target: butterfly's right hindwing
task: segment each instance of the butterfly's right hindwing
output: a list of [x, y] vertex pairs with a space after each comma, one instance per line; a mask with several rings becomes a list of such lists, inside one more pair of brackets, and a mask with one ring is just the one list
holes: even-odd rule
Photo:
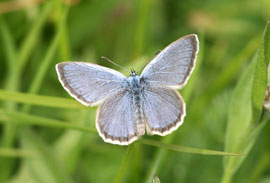
[[68, 92], [69, 94], [83, 104], [89, 106], [95, 105], [108, 96], [123, 90], [127, 83], [126, 77], [120, 73], [115, 70], [93, 64], [81, 62], [64, 62], [56, 65], [57, 74], [60, 81], [63, 86]]
[[144, 92], [143, 99], [144, 107], [144, 111], [146, 119], [147, 132], [150, 134], [162, 135], [163, 136], [168, 134], [177, 129], [183, 122], [185, 115], [185, 104], [182, 98], [179, 93], [175, 90], [168, 87], [147, 87]]

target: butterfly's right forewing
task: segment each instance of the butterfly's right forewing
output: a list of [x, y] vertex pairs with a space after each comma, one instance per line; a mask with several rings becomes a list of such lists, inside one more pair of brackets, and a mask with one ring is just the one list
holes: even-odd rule
[[114, 70], [94, 64], [87, 63], [83, 62], [63, 62], [56, 65], [57, 74], [60, 81], [63, 86], [68, 92], [72, 96], [80, 102], [85, 105], [89, 106], [89, 105], [93, 106], [108, 96], [123, 90], [127, 83], [126, 77], [122, 74]]
[[144, 69], [141, 75], [141, 78], [153, 86], [170, 86], [176, 88], [180, 88], [184, 86], [189, 78], [194, 68], [199, 46], [197, 35], [191, 34], [192, 35], [185, 36], [175, 41], [169, 45], [156, 56]]

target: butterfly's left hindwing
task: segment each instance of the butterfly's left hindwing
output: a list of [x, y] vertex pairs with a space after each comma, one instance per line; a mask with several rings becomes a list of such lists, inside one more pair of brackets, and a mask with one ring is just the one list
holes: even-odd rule
[[126, 91], [122, 91], [124, 92], [119, 92], [112, 96], [106, 99], [101, 105], [98, 110], [96, 117], [96, 126], [100, 135], [105, 142], [121, 145], [127, 145], [139, 138], [136, 133], [135, 112], [135, 108], [133, 103], [131, 94]]
[[95, 105], [102, 100], [108, 96], [123, 90], [127, 83], [126, 77], [122, 74], [114, 70], [94, 64], [82, 62], [63, 62], [56, 65], [57, 74], [60, 81], [63, 86], [68, 92], [69, 94], [83, 104], [88, 106], [91, 105], [91, 106]]

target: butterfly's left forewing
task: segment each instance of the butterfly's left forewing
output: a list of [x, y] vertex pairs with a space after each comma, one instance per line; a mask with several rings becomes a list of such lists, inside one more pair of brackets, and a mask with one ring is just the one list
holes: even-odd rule
[[83, 104], [88, 106], [92, 106], [97, 104], [103, 100], [108, 96], [123, 90], [127, 83], [126, 77], [122, 74], [112, 69], [104, 67], [94, 64], [82, 62], [63, 62], [56, 65], [57, 74], [60, 81], [63, 86], [68, 92], [70, 95]]

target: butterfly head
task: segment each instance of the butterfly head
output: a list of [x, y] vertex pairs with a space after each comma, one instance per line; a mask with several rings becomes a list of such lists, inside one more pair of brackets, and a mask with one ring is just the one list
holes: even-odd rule
[[131, 73], [130, 76], [137, 76], [137, 74], [135, 70], [133, 69], [131, 69]]

